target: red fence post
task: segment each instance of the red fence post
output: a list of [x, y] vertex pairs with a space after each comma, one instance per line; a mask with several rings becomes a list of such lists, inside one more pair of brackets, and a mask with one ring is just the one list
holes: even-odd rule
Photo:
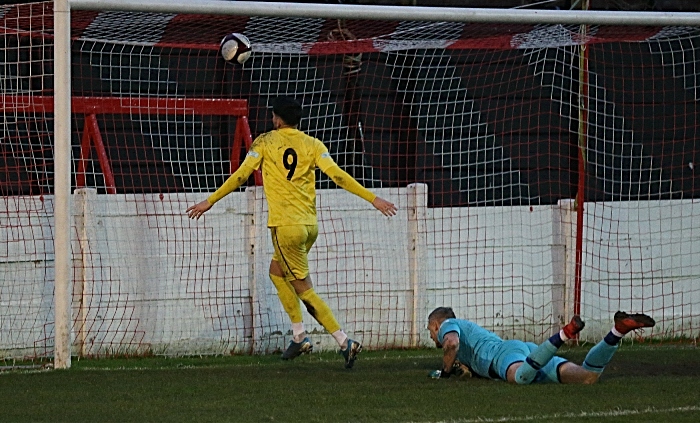
[[80, 156], [78, 160], [76, 175], [76, 188], [84, 188], [86, 183], [85, 173], [86, 171], [86, 161], [89, 159], [91, 150], [90, 139], [90, 132], [89, 127], [87, 124], [87, 116], [84, 123], [83, 133], [81, 139]]
[[[241, 135], [246, 146], [246, 150], [249, 150], [251, 148], [253, 141], [249, 124], [247, 115], [241, 115], [238, 120], [237, 131], [240, 126]], [[256, 186], [262, 186], [262, 174], [259, 169], [254, 172], [254, 178]]]
[[106, 188], [108, 194], [116, 194], [116, 189], [115, 182], [109, 159], [107, 155], [101, 135], [98, 123], [95, 114], [86, 115], [86, 127], [89, 126], [103, 175], [104, 175]]

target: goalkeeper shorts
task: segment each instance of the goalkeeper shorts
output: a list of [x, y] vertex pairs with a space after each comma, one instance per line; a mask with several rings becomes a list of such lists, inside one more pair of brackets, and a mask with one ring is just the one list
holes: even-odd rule
[[[525, 361], [528, 355], [538, 347], [535, 343], [516, 340], [503, 341], [503, 344], [499, 347], [491, 366], [501, 379], [507, 380], [507, 370], [512, 364]], [[558, 367], [569, 360], [555, 355], [548, 363], [539, 370], [532, 383], [560, 383], [558, 372]]]

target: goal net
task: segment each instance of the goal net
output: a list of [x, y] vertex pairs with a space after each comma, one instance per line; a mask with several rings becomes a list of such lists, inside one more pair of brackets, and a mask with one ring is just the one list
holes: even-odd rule
[[[700, 27], [436, 22], [72, 10], [71, 15], [71, 325], [73, 355], [272, 353], [284, 348], [291, 336], [289, 321], [267, 276], [272, 247], [266, 225], [267, 208], [258, 174], [196, 221], [188, 220], [183, 210], [207, 197], [238, 167], [254, 137], [271, 129], [270, 102], [277, 96], [295, 96], [305, 107], [300, 129], [324, 142], [336, 162], [362, 184], [400, 207], [397, 217], [386, 219], [367, 203], [336, 187], [323, 173], [317, 173], [319, 238], [309, 256], [314, 289], [327, 301], [343, 328], [370, 349], [430, 346], [425, 317], [434, 307], [445, 306], [505, 337], [540, 342], [576, 313], [588, 323], [581, 339], [596, 341], [609, 330], [616, 310], [651, 313], [659, 324], [642, 335], [649, 341], [696, 340], [700, 326], [700, 182], [698, 174]], [[0, 358], [33, 359], [54, 356], [54, 62], [53, 3], [0, 6], [0, 80], [2, 107], [0, 154]], [[236, 31], [250, 38], [254, 54], [242, 67], [224, 62], [217, 50], [222, 37]], [[304, 311], [304, 321], [319, 350], [334, 348], [333, 339]]]

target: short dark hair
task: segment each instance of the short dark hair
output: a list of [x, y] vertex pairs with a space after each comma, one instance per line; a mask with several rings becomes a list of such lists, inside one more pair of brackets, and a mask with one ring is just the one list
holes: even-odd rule
[[452, 308], [448, 307], [438, 307], [429, 314], [428, 319], [429, 322], [436, 319], [441, 319], [443, 320], [451, 318], [456, 318], [455, 314]]
[[288, 125], [294, 126], [298, 125], [302, 117], [302, 106], [300, 102], [293, 98], [287, 97], [276, 97], [272, 103], [272, 111]]

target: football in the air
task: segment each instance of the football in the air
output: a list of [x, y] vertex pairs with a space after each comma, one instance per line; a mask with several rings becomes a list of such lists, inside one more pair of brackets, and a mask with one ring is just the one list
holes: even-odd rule
[[223, 38], [220, 44], [220, 52], [223, 58], [228, 62], [235, 64], [243, 64], [251, 55], [251, 44], [249, 40], [245, 35], [238, 33], [231, 33]]

